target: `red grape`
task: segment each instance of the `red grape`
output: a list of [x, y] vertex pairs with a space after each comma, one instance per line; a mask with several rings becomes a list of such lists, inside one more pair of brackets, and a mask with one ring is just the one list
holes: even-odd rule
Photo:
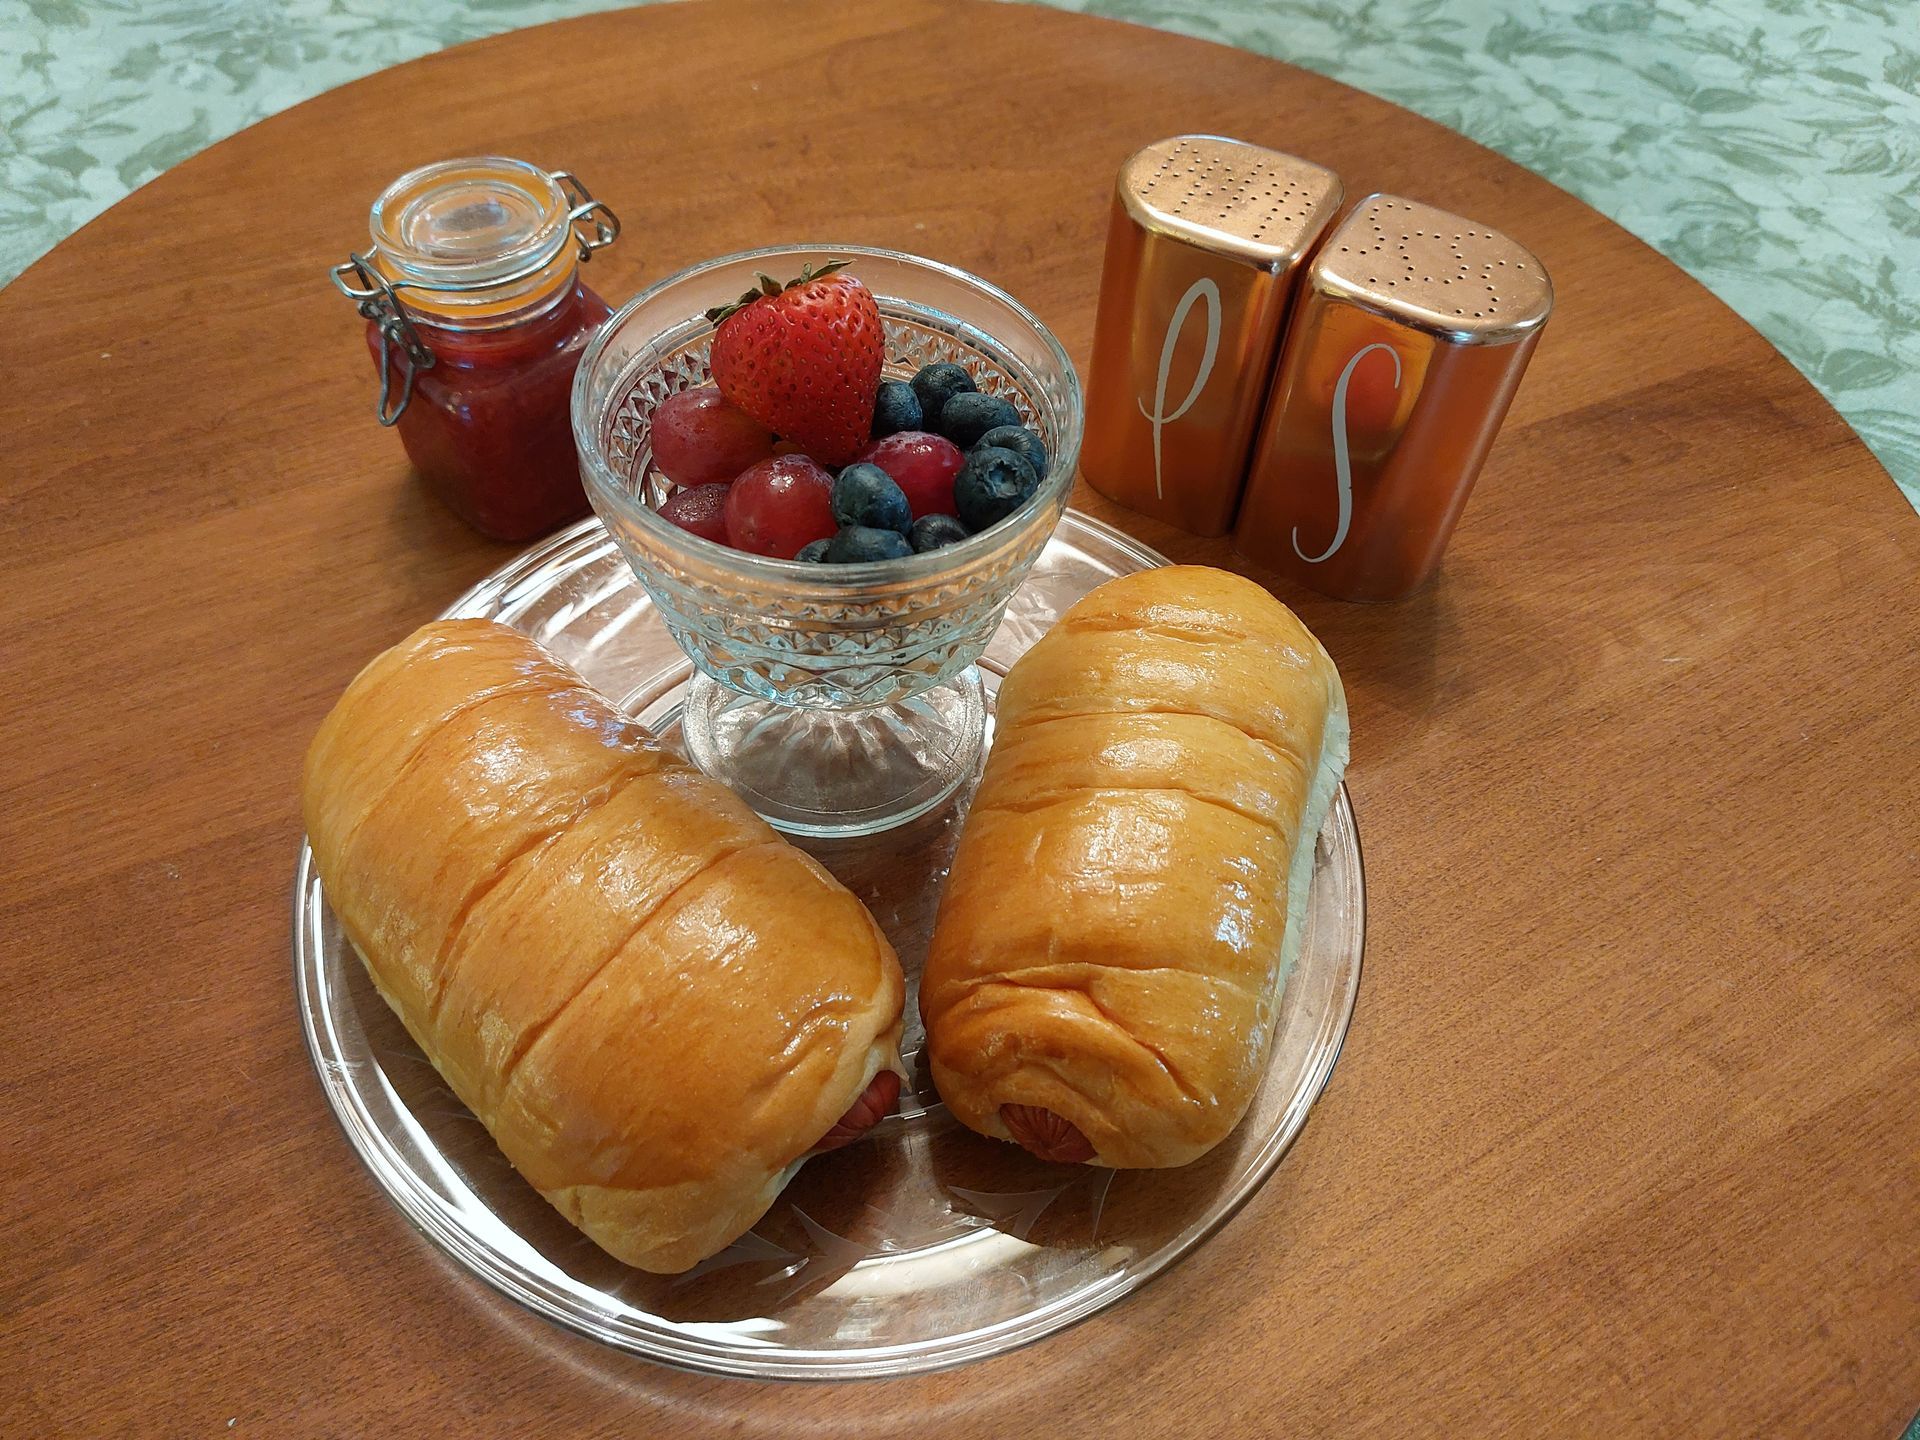
[[726, 520], [729, 542], [736, 548], [763, 556], [792, 560], [807, 543], [836, 535], [838, 527], [831, 510], [832, 475], [809, 457], [797, 455], [766, 459], [744, 471], [732, 485], [726, 501]]
[[930, 514], [955, 515], [954, 478], [966, 456], [950, 440], [924, 431], [904, 431], [877, 440], [861, 453], [857, 461], [875, 464], [888, 473], [906, 494], [914, 519]]
[[661, 472], [681, 486], [694, 486], [729, 481], [773, 452], [774, 436], [750, 417], [727, 402], [716, 388], [709, 386], [678, 393], [661, 401], [650, 424], [654, 463]]
[[729, 544], [726, 520], [726, 504], [731, 485], [725, 482], [704, 484], [681, 490], [669, 497], [659, 508], [660, 515], [671, 523], [698, 536], [722, 545]]

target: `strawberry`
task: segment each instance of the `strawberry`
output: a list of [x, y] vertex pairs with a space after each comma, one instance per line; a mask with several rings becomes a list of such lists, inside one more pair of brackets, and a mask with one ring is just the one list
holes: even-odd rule
[[706, 312], [718, 326], [711, 347], [711, 375], [727, 401], [825, 466], [839, 467], [867, 446], [883, 362], [883, 336], [875, 297], [858, 278], [838, 273], [850, 262], [834, 261], [816, 270], [807, 265], [798, 279], [783, 285], [764, 275], [738, 302]]

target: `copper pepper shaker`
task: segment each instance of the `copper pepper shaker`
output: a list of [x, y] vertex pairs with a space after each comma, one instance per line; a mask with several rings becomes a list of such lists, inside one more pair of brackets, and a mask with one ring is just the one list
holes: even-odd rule
[[1326, 240], [1308, 268], [1269, 400], [1235, 534], [1236, 550], [1322, 593], [1350, 600], [1393, 600], [1416, 590], [1432, 576], [1552, 310], [1552, 284], [1540, 261], [1517, 243], [1477, 223], [1401, 197], [1379, 194], [1364, 198]]
[[1093, 488], [1122, 504], [1204, 536], [1222, 535], [1231, 527], [1289, 306], [1306, 258], [1340, 209], [1342, 186], [1325, 167], [1247, 143], [1215, 136], [1181, 136], [1151, 144], [1127, 160], [1119, 173], [1112, 206], [1089, 381], [1081, 470]]

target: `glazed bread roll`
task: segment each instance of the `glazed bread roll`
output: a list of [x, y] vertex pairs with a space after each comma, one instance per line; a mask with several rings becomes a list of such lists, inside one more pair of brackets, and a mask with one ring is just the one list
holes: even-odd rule
[[1281, 984], [1297, 947], [1316, 836], [1346, 763], [1346, 716], [1342, 683], [1326, 652], [1291, 612], [1255, 583], [1215, 569], [1174, 566], [1116, 578], [1083, 597], [1008, 673], [999, 691], [996, 738], [943, 894], [920, 995], [934, 1082], [951, 1111], [979, 1133], [1017, 1141], [1044, 1158], [1130, 1168], [1176, 1166], [1196, 1159], [1225, 1137], [1243, 1116], [1263, 1072]]
[[876, 1120], [897, 1096], [904, 981], [893, 951], [861, 903], [721, 786], [679, 762], [534, 641], [487, 621], [432, 623], [371, 663], [348, 688], [311, 743], [302, 780], [306, 828], [327, 897], [380, 992], [457, 1095], [480, 1118], [513, 1166], [572, 1222], [616, 1258], [648, 1271], [678, 1272], [717, 1251], [757, 1222], [804, 1156]]

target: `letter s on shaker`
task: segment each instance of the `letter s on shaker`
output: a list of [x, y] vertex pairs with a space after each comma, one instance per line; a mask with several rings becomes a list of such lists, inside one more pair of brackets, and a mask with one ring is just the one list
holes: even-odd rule
[[1349, 383], [1362, 358], [1374, 351], [1386, 351], [1393, 360], [1394, 372], [1393, 388], [1397, 392], [1402, 382], [1402, 367], [1398, 352], [1391, 345], [1376, 341], [1361, 348], [1349, 360], [1339, 376], [1335, 387], [1331, 417], [1332, 444], [1335, 464], [1337, 493], [1337, 521], [1334, 535], [1326, 550], [1318, 555], [1308, 555], [1300, 547], [1298, 526], [1294, 527], [1291, 538], [1295, 553], [1307, 563], [1321, 563], [1337, 552], [1349, 533], [1352, 515], [1352, 481], [1346, 408]]

